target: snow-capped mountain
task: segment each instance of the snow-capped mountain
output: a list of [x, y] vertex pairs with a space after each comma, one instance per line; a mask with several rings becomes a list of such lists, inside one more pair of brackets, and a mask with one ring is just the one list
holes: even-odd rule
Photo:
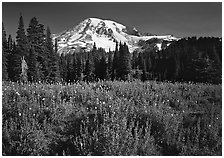
[[148, 40], [153, 39], [159, 39], [155, 45], [159, 51], [162, 46], [162, 42], [165, 41], [169, 42], [179, 40], [171, 35], [157, 36], [142, 36], [140, 32], [136, 28], [132, 27], [128, 27], [113, 21], [109, 20], [104, 20], [96, 18], [88, 18], [83, 21], [75, 27], [71, 29], [64, 31], [61, 33], [53, 35], [53, 39], [57, 38], [58, 44], [58, 49], [59, 53], [72, 53], [81, 49], [87, 50], [91, 50], [95, 42], [97, 48], [101, 47], [107, 51], [111, 50], [111, 51], [115, 50], [116, 41], [124, 43], [125, 41], [129, 48], [129, 51], [132, 52], [136, 49], [140, 48], [139, 42]]

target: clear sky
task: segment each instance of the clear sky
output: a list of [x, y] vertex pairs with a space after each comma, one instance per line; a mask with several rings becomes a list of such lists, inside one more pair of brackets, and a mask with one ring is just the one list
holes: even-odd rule
[[200, 36], [207, 36], [222, 37], [222, 6], [221, 2], [183, 2], [179, 3], [175, 2], [82, 2], [64, 2], [66, 3], [58, 2], [22, 2], [2, 2], [2, 18], [6, 31], [7, 35], [11, 34], [14, 38], [16, 34], [20, 12], [22, 13], [25, 25], [25, 30], [28, 26], [29, 22], [32, 17], [36, 16], [40, 23], [50, 27], [52, 33], [58, 33], [75, 26], [86, 18], [95, 17], [103, 19], [109, 19], [127, 26], [134, 26], [141, 32], [153, 33], [158, 35], [171, 34], [177, 37]]

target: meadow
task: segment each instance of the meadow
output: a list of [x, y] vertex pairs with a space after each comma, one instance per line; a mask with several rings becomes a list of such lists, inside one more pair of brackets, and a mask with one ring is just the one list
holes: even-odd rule
[[92, 83], [80, 82], [72, 84], [55, 84], [33, 83], [22, 84], [11, 82], [2, 82], [2, 155], [61, 155], [65, 156], [72, 155], [103, 155], [107, 156], [146, 155], [210, 155], [214, 156], [218, 155], [222, 155], [222, 85], [183, 83], [160, 82], [154, 81], [143, 82], [139, 81], [126, 82], [118, 81], [100, 81]]

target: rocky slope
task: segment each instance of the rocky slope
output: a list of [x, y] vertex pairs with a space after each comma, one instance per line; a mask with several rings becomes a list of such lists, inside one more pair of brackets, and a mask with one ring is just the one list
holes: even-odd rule
[[115, 48], [116, 42], [126, 42], [129, 48], [129, 51], [132, 52], [137, 49], [139, 50], [143, 47], [142, 43], [149, 41], [155, 41], [154, 46], [158, 51], [164, 47], [165, 42], [167, 47], [170, 43], [170, 42], [178, 40], [178, 38], [176, 38], [171, 35], [158, 36], [156, 35], [143, 35], [134, 27], [129, 27], [110, 20], [104, 20], [96, 18], [88, 18], [83, 21], [73, 28], [69, 29], [58, 34], [53, 34], [53, 41], [56, 37], [58, 41], [58, 49], [60, 54], [65, 53], [72, 53], [76, 51], [80, 51], [80, 49], [87, 50], [85, 51], [91, 50], [95, 42], [97, 48], [101, 47], [107, 51], [111, 50], [112, 52]]

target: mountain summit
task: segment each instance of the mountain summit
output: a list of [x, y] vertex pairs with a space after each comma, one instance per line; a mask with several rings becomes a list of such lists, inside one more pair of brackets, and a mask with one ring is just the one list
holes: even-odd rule
[[143, 41], [146, 41], [152, 39], [158, 39], [156, 45], [159, 51], [163, 41], [175, 41], [179, 39], [172, 36], [173, 35], [157, 36], [142, 36], [140, 32], [134, 27], [129, 27], [110, 20], [104, 20], [97, 18], [88, 18], [80, 23], [75, 27], [71, 29], [66, 30], [61, 33], [53, 35], [53, 39], [57, 38], [58, 42], [58, 50], [60, 54], [65, 53], [72, 53], [81, 49], [87, 50], [91, 50], [95, 42], [97, 48], [101, 47], [107, 51], [111, 50], [111, 51], [115, 50], [116, 42], [120, 42], [124, 43], [124, 42], [128, 45], [130, 53], [137, 49], [138, 49], [142, 46], [138, 45]]

